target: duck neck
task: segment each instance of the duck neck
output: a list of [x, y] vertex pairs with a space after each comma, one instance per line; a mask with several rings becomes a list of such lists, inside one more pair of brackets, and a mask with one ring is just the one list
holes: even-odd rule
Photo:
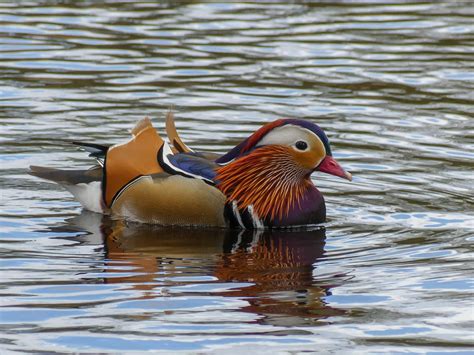
[[296, 213], [304, 208], [309, 196], [319, 192], [309, 178], [311, 172], [298, 166], [286, 148], [275, 146], [266, 146], [256, 149], [246, 156], [241, 157], [217, 170], [217, 186], [227, 198], [227, 203], [235, 214], [236, 208], [240, 214], [249, 213], [253, 219], [256, 219], [265, 225], [283, 225]]

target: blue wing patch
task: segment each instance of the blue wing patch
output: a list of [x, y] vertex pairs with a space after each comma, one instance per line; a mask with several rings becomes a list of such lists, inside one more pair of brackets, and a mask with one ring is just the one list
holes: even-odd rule
[[216, 175], [215, 168], [217, 167], [215, 163], [204, 158], [197, 153], [181, 153], [174, 155], [168, 156], [168, 160], [174, 167], [178, 168], [183, 171], [191, 174], [197, 177], [202, 177], [213, 182]]
[[215, 169], [218, 167], [215, 162], [205, 158], [200, 153], [192, 152], [173, 154], [171, 152], [167, 146], [163, 145], [159, 152], [158, 157], [160, 165], [165, 169], [165, 171], [171, 174], [178, 174], [192, 178], [200, 179], [211, 185], [215, 185], [215, 180], [216, 174]]

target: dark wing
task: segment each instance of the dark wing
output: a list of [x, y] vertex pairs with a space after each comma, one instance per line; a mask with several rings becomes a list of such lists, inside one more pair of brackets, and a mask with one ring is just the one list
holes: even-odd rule
[[89, 153], [89, 157], [92, 157], [96, 159], [98, 163], [102, 166], [106, 155], [109, 148], [108, 146], [92, 143], [79, 142], [75, 141], [71, 143], [78, 146], [79, 146], [81, 150], [85, 151]]
[[216, 176], [215, 170], [217, 166], [214, 162], [206, 158], [206, 156], [199, 153], [190, 152], [173, 154], [169, 146], [165, 143], [161, 148], [158, 154], [159, 165], [167, 172], [170, 174], [177, 174], [192, 178], [200, 179], [209, 184], [215, 185], [214, 180]]

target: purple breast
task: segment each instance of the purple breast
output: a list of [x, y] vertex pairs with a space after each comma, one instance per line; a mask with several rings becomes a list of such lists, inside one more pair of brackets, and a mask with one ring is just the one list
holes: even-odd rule
[[271, 227], [281, 227], [295, 225], [302, 225], [323, 223], [326, 219], [326, 210], [324, 198], [320, 191], [312, 185], [306, 192], [300, 202], [293, 205], [288, 214], [281, 219], [268, 220], [264, 221], [264, 225]]

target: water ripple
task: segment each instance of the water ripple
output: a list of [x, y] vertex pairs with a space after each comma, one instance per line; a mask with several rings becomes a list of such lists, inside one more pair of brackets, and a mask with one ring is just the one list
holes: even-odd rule
[[[56, 4], [34, 1], [18, 3], [0, 2], [0, 146], [0, 179], [2, 186], [0, 214], [1, 291], [0, 340], [2, 352], [66, 352], [211, 351], [298, 352], [318, 350], [322, 352], [434, 352], [471, 351], [472, 311], [472, 232], [474, 228], [473, 152], [472, 37], [474, 30], [468, 6], [454, 1], [359, 1], [280, 3], [103, 1], [99, 3], [61, 2]], [[124, 140], [135, 121], [149, 115], [161, 131], [169, 105], [176, 107], [177, 126], [186, 142], [198, 149], [223, 153], [266, 122], [281, 117], [301, 117], [320, 124], [329, 135], [336, 158], [355, 175], [351, 185], [318, 173], [312, 177], [327, 199], [329, 222], [324, 230], [252, 233], [164, 229], [121, 225], [83, 211], [66, 192], [26, 174], [28, 164], [62, 167], [90, 166], [90, 160], [64, 142], [79, 139], [113, 144]]]

